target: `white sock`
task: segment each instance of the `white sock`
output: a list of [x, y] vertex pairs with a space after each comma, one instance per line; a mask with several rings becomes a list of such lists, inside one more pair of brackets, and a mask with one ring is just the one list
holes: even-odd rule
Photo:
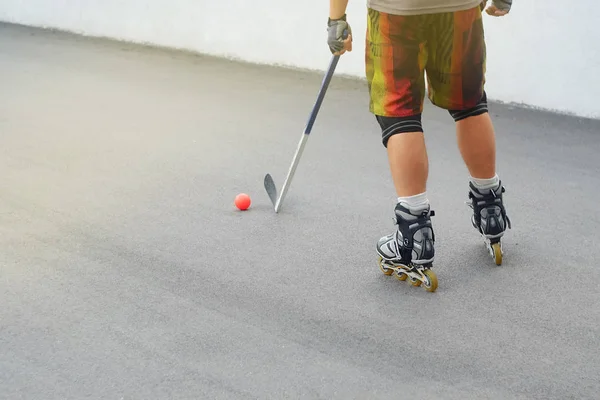
[[406, 197], [398, 197], [398, 202], [401, 203], [408, 205], [409, 208], [416, 208], [428, 205], [429, 203], [428, 197], [426, 192], [412, 196]]
[[492, 189], [496, 188], [499, 184], [499, 178], [497, 174], [492, 178], [486, 179], [482, 179], [471, 177], [471, 181], [476, 188], [481, 190]]

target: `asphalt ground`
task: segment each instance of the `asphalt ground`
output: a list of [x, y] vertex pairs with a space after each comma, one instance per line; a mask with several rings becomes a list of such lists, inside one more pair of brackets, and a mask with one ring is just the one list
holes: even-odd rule
[[[433, 294], [381, 274], [374, 247], [379, 237], [391, 232], [395, 195], [378, 126], [368, 111], [365, 82], [335, 76], [281, 212], [276, 215], [262, 185], [268, 171], [281, 186], [321, 82], [322, 74], [255, 65], [9, 25], [0, 25], [0, 392], [5, 399], [284, 399], [596, 399], [600, 390], [600, 274], [599, 270], [600, 122], [492, 103], [490, 107], [498, 136], [498, 171], [506, 187], [506, 205], [514, 227], [504, 238], [504, 265], [496, 267], [469, 221], [467, 173], [456, 147], [453, 122], [446, 112], [427, 105], [424, 118], [430, 162], [429, 198], [435, 211], [437, 292]], [[239, 192], [249, 193], [254, 203], [247, 212], [236, 210], [232, 201]]]

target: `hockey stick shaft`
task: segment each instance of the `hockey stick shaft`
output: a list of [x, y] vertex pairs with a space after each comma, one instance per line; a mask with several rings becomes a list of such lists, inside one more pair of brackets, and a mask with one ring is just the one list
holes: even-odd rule
[[288, 172], [286, 179], [283, 184], [282, 189], [275, 205], [275, 212], [278, 212], [288, 190], [309, 136], [312, 131], [315, 121], [336, 68], [340, 57], [339, 55], [334, 55], [332, 58], [326, 74], [323, 79], [319, 93], [300, 141], [298, 145]]

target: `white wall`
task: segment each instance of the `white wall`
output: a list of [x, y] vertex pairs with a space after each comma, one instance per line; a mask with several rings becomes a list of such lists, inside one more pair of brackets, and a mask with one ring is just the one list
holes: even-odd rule
[[[34, 26], [57, 28], [94, 36], [106, 36], [130, 41], [157, 44], [256, 62], [323, 70], [328, 65], [330, 54], [326, 45], [326, 22], [329, 2], [325, 0], [301, 0], [295, 1], [261, 0], [0, 0], [0, 20]], [[560, 111], [587, 117], [600, 118], [600, 103], [595, 100], [600, 92], [600, 20], [593, 0], [516, 0], [510, 16], [496, 19], [485, 15], [488, 45], [488, 60], [487, 90], [490, 98], [501, 101], [522, 103], [535, 107]], [[343, 56], [337, 72], [364, 77], [364, 42], [366, 22], [366, 0], [350, 0], [348, 12], [355, 39], [354, 52]]]

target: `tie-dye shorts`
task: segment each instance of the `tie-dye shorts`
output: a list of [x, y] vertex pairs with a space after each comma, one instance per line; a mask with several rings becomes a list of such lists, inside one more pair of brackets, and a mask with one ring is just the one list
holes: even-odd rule
[[427, 81], [428, 97], [433, 104], [447, 110], [463, 110], [475, 107], [482, 98], [484, 93], [486, 58], [486, 50], [482, 17], [483, 6], [456, 12], [405, 16], [388, 14], [369, 9], [366, 42], [366, 72], [370, 97], [370, 111], [377, 116], [396, 117], [412, 116], [422, 113]]

